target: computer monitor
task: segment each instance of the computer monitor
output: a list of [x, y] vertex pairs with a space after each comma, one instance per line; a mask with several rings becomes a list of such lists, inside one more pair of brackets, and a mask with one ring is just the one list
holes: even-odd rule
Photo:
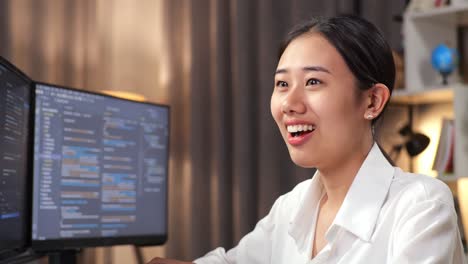
[[35, 83], [33, 178], [32, 247], [37, 250], [50, 250], [122, 244], [155, 245], [164, 243], [167, 237], [167, 201], [169, 130], [169, 106], [120, 99], [110, 96], [42, 83]]
[[2, 259], [4, 254], [16, 250], [21, 249], [26, 246], [28, 239], [28, 219], [29, 215], [28, 198], [28, 177], [29, 169], [28, 165], [29, 141], [29, 122], [31, 107], [31, 87], [32, 81], [6, 60], [0, 56], [0, 259]]

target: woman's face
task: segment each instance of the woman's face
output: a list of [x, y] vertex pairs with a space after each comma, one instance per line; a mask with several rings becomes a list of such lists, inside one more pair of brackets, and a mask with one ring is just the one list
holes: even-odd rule
[[356, 79], [337, 50], [320, 33], [307, 33], [293, 40], [282, 54], [275, 73], [275, 85], [271, 100], [271, 112], [287, 145], [292, 160], [298, 165], [304, 167], [315, 167], [319, 169], [331, 166], [335, 166], [352, 154], [353, 150], [370, 137], [369, 121], [363, 119], [368, 102], [363, 99], [363, 93], [359, 92], [356, 86]]

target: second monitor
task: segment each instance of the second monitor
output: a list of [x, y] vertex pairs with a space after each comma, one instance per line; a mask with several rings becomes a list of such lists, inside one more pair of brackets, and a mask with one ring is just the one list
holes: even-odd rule
[[161, 244], [167, 239], [167, 192], [169, 125], [169, 106], [137, 102], [46, 84], [35, 84], [35, 98], [33, 187], [32, 244], [34, 248], [46, 250], [120, 244]]

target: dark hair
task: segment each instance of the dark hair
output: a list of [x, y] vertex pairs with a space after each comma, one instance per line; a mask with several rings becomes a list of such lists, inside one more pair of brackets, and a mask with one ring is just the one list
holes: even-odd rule
[[[377, 83], [385, 84], [388, 87], [391, 95], [393, 89], [395, 78], [395, 66], [391, 49], [380, 31], [370, 22], [362, 18], [351, 15], [344, 15], [333, 17], [315, 17], [303, 23], [296, 26], [287, 36], [280, 47], [279, 58], [291, 42], [298, 37], [304, 34], [316, 32], [321, 33], [337, 50], [344, 59], [347, 65], [357, 80], [357, 87], [361, 90], [367, 90]], [[378, 118], [373, 119], [374, 124]]]

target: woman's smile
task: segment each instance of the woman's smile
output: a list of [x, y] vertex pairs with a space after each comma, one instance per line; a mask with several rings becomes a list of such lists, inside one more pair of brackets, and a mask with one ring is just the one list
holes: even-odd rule
[[312, 136], [313, 135], [316, 128], [316, 125], [308, 122], [300, 121], [289, 121], [284, 123], [286, 123], [287, 136], [287, 140], [289, 144], [295, 146], [299, 146], [307, 142]]

